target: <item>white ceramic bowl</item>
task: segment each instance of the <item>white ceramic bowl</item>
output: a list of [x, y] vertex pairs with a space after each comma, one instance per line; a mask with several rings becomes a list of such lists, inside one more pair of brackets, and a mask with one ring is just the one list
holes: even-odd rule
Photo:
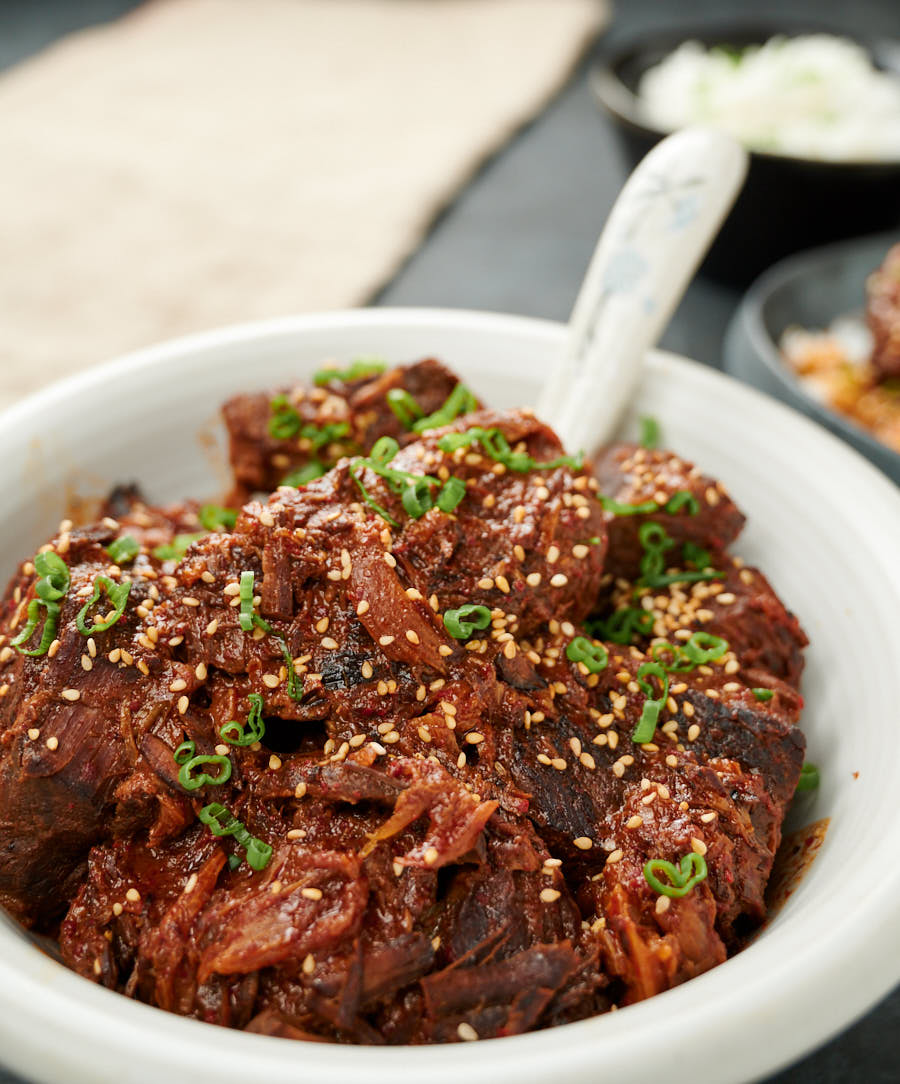
[[[802, 417], [726, 377], [671, 354], [650, 355], [636, 409], [659, 417], [665, 442], [724, 480], [750, 520], [736, 548], [749, 562], [760, 563], [812, 638], [804, 684], [809, 758], [820, 765], [822, 783], [807, 817], [832, 819], [823, 849], [788, 903], [743, 953], [681, 987], [619, 1012], [521, 1037], [429, 1048], [365, 1048], [293, 1042], [234, 1032], [166, 1014], [88, 983], [44, 956], [5, 922], [0, 923], [0, 1060], [45, 1084], [96, 1084], [101, 1081], [179, 1084], [203, 1078], [229, 1084], [260, 1080], [365, 1084], [591, 1081], [602, 1078], [621, 1084], [669, 1079], [715, 1084], [752, 1080], [803, 1054], [863, 1013], [900, 978], [900, 824], [897, 817], [900, 765], [893, 740], [898, 713], [897, 644], [900, 639], [900, 496], [866, 461]], [[508, 406], [530, 402], [563, 342], [561, 325], [513, 317], [447, 311], [373, 310], [295, 318], [217, 331], [142, 351], [50, 388], [4, 414], [0, 488], [8, 496], [0, 527], [0, 573], [5, 575], [53, 530], [72, 492], [100, 494], [117, 481], [140, 480], [151, 499], [217, 495], [224, 489], [224, 442], [216, 408], [228, 394], [306, 375], [324, 359], [376, 354], [400, 361], [436, 354], [462, 374], [488, 403]]]

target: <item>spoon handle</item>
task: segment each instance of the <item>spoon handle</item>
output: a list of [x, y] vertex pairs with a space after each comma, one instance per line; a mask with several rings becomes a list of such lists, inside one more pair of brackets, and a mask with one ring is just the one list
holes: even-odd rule
[[642, 160], [621, 191], [603, 229], [570, 318], [565, 353], [544, 387], [536, 409], [539, 416], [555, 428], [568, 449], [592, 451], [609, 438], [638, 382], [645, 352], [656, 343], [743, 183], [747, 165], [747, 153], [731, 137], [709, 129], [688, 128], [666, 138]]

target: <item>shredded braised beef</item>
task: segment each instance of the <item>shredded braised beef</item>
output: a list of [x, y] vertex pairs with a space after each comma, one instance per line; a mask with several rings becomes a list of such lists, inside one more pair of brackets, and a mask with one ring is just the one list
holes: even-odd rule
[[[99, 523], [59, 532], [47, 545], [68, 565], [70, 581], [48, 651], [27, 656], [14, 647], [40, 579], [32, 559], [23, 563], [3, 599], [0, 678], [0, 903], [26, 926], [58, 937], [64, 962], [88, 979], [172, 1012], [255, 1032], [309, 1040], [399, 1044], [509, 1035], [587, 1017], [665, 990], [722, 962], [765, 915], [763, 895], [803, 757], [798, 685], [806, 637], [761, 574], [725, 552], [744, 522], [722, 486], [676, 456], [623, 445], [608, 449], [593, 470], [566, 459], [555, 435], [526, 411], [479, 411], [422, 434], [409, 432], [385, 398], [390, 388], [406, 388], [425, 415], [439, 410], [457, 382], [437, 361], [310, 389], [235, 398], [226, 405], [237, 494], [247, 500], [232, 529], [201, 534], [196, 504], [150, 509], [135, 490], [117, 490]], [[456, 507], [412, 514], [400, 491], [362, 459], [384, 433], [401, 443], [390, 469], [466, 487]], [[698, 632], [725, 645], [714, 659], [672, 668], [655, 732], [640, 745], [631, 739], [651, 695], [643, 664], [669, 660]], [[100, 575], [132, 586], [121, 619], [88, 637], [75, 624]], [[644, 872], [650, 859], [679, 860], [702, 855], [708, 874], [680, 898], [656, 891]], [[186, 789], [175, 753], [188, 740], [193, 754], [229, 760], [230, 779]], [[652, 586], [640, 526], [654, 521], [664, 528], [664, 582]], [[265, 734], [252, 745], [227, 744], [220, 732], [231, 720], [246, 726], [260, 697]], [[489, 623], [452, 636], [444, 615], [471, 605], [487, 607]], [[225, 807], [246, 834], [216, 836], [198, 815], [214, 802]], [[294, 469], [338, 459], [322, 477], [263, 496]], [[126, 535], [141, 551], [116, 565], [107, 548]], [[269, 432], [277, 409], [299, 418], [290, 437]], [[448, 448], [441, 438], [475, 429], [495, 436]], [[273, 849], [267, 862], [249, 863], [248, 838]], [[197, 532], [181, 559], [157, 548]], [[105, 623], [113, 607], [104, 595], [87, 620]], [[348, 423], [326, 447], [312, 431]], [[629, 613], [641, 622], [603, 640]], [[589, 666], [570, 648], [593, 644]]]

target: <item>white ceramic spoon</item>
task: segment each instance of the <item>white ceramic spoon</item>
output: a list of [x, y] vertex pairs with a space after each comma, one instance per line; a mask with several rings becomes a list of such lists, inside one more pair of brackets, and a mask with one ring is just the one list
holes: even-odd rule
[[646, 350], [655, 345], [744, 182], [748, 158], [742, 147], [730, 137], [709, 129], [689, 128], [665, 138], [642, 160], [621, 191], [603, 229], [570, 318], [565, 353], [544, 388], [536, 408], [538, 416], [553, 427], [569, 450], [591, 452], [610, 438], [622, 412], [636, 389]]

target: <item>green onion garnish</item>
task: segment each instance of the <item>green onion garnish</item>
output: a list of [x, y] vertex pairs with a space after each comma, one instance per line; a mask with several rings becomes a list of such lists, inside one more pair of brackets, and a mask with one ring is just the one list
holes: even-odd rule
[[140, 545], [131, 535], [125, 535], [116, 539], [107, 547], [106, 551], [113, 562], [120, 565], [131, 561], [137, 556], [140, 551]]
[[622, 503], [602, 495], [597, 496], [604, 510], [616, 516], [643, 514], [657, 512], [660, 508], [656, 501], [650, 500], [637, 504]]
[[[232, 772], [232, 763], [227, 756], [215, 754], [211, 755], [196, 755], [187, 760], [182, 762], [178, 774], [178, 781], [184, 789], [192, 791], [208, 785], [222, 785], [230, 779]], [[204, 765], [215, 765], [219, 770], [214, 776], [202, 771], [196, 775], [192, 774], [195, 769]], [[188, 743], [183, 743], [176, 751], [176, 755], [185, 748]]]
[[326, 466], [317, 459], [313, 459], [304, 466], [288, 474], [281, 480], [280, 485], [286, 486], [301, 487], [307, 484], [313, 480], [322, 476], [326, 473]]
[[278, 394], [270, 401], [270, 415], [268, 425], [269, 435], [276, 439], [283, 440], [289, 439], [297, 435], [302, 425], [302, 419], [285, 394]]
[[[708, 872], [707, 864], [703, 856], [692, 851], [682, 857], [678, 866], [661, 859], [650, 860], [644, 865], [643, 874], [649, 886], [657, 893], [672, 898], [682, 898], [697, 884], [706, 879]], [[657, 872], [667, 875], [669, 883], [665, 883], [658, 878]]]
[[675, 492], [665, 505], [665, 511], [669, 514], [676, 514], [684, 507], [686, 507], [689, 515], [696, 515], [700, 510], [700, 505], [696, 497], [688, 490], [680, 490]]
[[467, 640], [474, 631], [487, 629], [491, 621], [491, 612], [489, 608], [483, 605], [467, 604], [455, 610], [449, 610], [444, 613], [443, 620], [445, 627], [452, 637], [459, 640]]
[[196, 743], [189, 739], [182, 742], [176, 749], [173, 754], [173, 758], [178, 765], [184, 765], [196, 755]]
[[[366, 502], [373, 510], [394, 527], [401, 526], [369, 493], [356, 467], [367, 468], [382, 478], [393, 493], [400, 496], [404, 510], [413, 518], [419, 518], [435, 506], [446, 512], [452, 512], [464, 497], [466, 490], [462, 480], [452, 476], [442, 485], [439, 479], [430, 475], [417, 475], [387, 466], [399, 451], [399, 443], [391, 437], [381, 437], [374, 445], [369, 457], [354, 460], [350, 470], [350, 474]], [[432, 492], [432, 487], [440, 487], [436, 500]]]
[[248, 862], [252, 869], [259, 871], [265, 868], [272, 856], [273, 851], [271, 846], [252, 836], [243, 824], [222, 803], [212, 803], [199, 810], [199, 820], [209, 827], [213, 834], [218, 837], [232, 836], [246, 850]]
[[683, 555], [683, 560], [687, 563], [694, 565], [696, 569], [703, 570], [710, 567], [712, 559], [709, 551], [699, 546], [692, 541], [689, 540], [684, 542], [682, 551]]
[[[299, 702], [303, 700], [305, 694], [299, 677], [294, 667], [294, 660], [291, 652], [283, 636], [278, 636], [287, 674], [287, 689], [289, 697], [294, 701]], [[266, 630], [271, 632], [271, 627]]]
[[210, 531], [225, 531], [234, 529], [238, 514], [238, 510], [214, 504], [205, 504], [199, 510], [198, 517], [201, 525]]
[[576, 663], [583, 663], [590, 673], [598, 673], [605, 669], [608, 664], [608, 652], [602, 644], [595, 643], [583, 636], [574, 638], [566, 647], [566, 655], [569, 660]]
[[419, 404], [407, 390], [402, 388], [394, 388], [387, 392], [386, 398], [388, 405], [402, 426], [408, 430], [412, 429], [415, 422], [423, 417], [424, 412]]
[[442, 451], [450, 453], [478, 442], [488, 456], [514, 472], [525, 473], [532, 470], [547, 470], [565, 466], [578, 471], [583, 468], [583, 455], [571, 456], [561, 456], [551, 461], [538, 463], [529, 454], [513, 452], [505, 436], [499, 428], [485, 429], [481, 427], [472, 427], [464, 432], [447, 434], [438, 440], [438, 446]]
[[761, 687], [755, 687], [751, 689], [751, 691], [757, 701], [764, 702], [770, 701], [774, 696], [774, 691], [770, 689]]
[[453, 390], [439, 409], [426, 417], [420, 417], [412, 426], [413, 430], [418, 433], [448, 425], [459, 416], [477, 410], [477, 400], [471, 391], [461, 383], [455, 386]]
[[[57, 602], [40, 598], [34, 598], [29, 602], [26, 612], [27, 620], [25, 625], [18, 635], [10, 642], [13, 647], [22, 654], [30, 656], [42, 656], [47, 652], [56, 635], [61, 606]], [[28, 641], [36, 629], [40, 616], [40, 608], [46, 609], [46, 614], [41, 637], [37, 649], [27, 650], [20, 646]]]
[[662, 574], [665, 566], [665, 552], [674, 546], [674, 541], [660, 524], [653, 522], [647, 522], [640, 525], [638, 532], [638, 538], [644, 550], [640, 563], [642, 578], [637, 582], [642, 583], [644, 578], [651, 576], [658, 576]]
[[811, 763], [804, 763], [801, 770], [796, 789], [797, 792], [803, 792], [817, 789], [820, 783], [820, 777], [818, 767]]
[[162, 561], [167, 560], [174, 560], [179, 561], [184, 558], [188, 548], [194, 543], [207, 536], [207, 531], [176, 534], [171, 544], [165, 544], [155, 547], [152, 553], [155, 558]]
[[[667, 701], [669, 687], [668, 676], [665, 670], [658, 662], [648, 662], [641, 665], [637, 673], [637, 683], [646, 696], [640, 719], [631, 736], [633, 742], [639, 744], [650, 742], [654, 735], [660, 714]], [[643, 679], [655, 676], [660, 683], [662, 692], [655, 696], [651, 683]]]
[[223, 741], [234, 746], [246, 747], [262, 740], [266, 730], [264, 720], [262, 716], [263, 706], [263, 699], [261, 695], [252, 693], [248, 697], [250, 708], [246, 724], [235, 721], [228, 721], [220, 727], [219, 734]]
[[644, 416], [640, 418], [641, 433], [640, 438], [640, 444], [645, 448], [650, 449], [654, 449], [658, 446], [660, 438], [660, 429], [658, 421], [651, 416]]
[[242, 630], [249, 633], [253, 630], [255, 613], [253, 608], [255, 579], [253, 571], [245, 570], [241, 572], [239, 584], [239, 623]]
[[342, 370], [335, 368], [331, 368], [320, 370], [313, 374], [313, 382], [318, 386], [322, 386], [334, 381], [338, 381], [347, 383], [356, 381], [381, 374], [386, 368], [386, 363], [376, 359], [356, 359], [350, 366]]
[[[679, 646], [666, 641], [654, 643], [651, 649], [652, 659], [657, 662], [668, 672], [682, 673], [691, 671], [696, 664], [691, 660]], [[669, 656], [669, 662], [664, 656]]]
[[593, 619], [585, 622], [585, 626], [592, 635], [598, 638], [623, 645], [631, 644], [637, 636], [649, 637], [653, 632], [654, 620], [652, 613], [637, 607], [626, 607], [616, 611], [606, 619]]
[[685, 655], [694, 663], [698, 665], [706, 664], [719, 659], [729, 651], [729, 644], [725, 639], [700, 631], [695, 631], [685, 643], [683, 649]]
[[62, 598], [67, 594], [70, 584], [70, 572], [68, 567], [59, 555], [51, 551], [46, 551], [36, 555], [34, 561], [35, 569], [40, 578], [36, 582], [35, 586], [36, 594], [45, 601], [56, 601]]
[[[97, 633], [106, 631], [114, 625], [123, 615], [131, 589], [131, 583], [117, 583], [105, 576], [99, 575], [94, 579], [93, 592], [77, 615], [76, 620], [76, 627], [83, 636], [90, 636]], [[85, 620], [89, 611], [100, 599], [101, 595], [104, 591], [113, 607], [113, 611], [107, 619], [88, 626]]]

